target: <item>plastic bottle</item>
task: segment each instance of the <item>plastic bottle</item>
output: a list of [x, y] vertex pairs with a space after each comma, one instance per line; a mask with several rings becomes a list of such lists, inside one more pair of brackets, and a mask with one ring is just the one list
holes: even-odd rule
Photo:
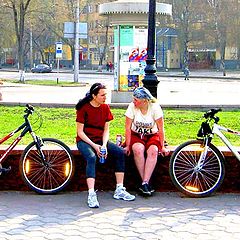
[[103, 164], [104, 162], [105, 164], [106, 152], [106, 148], [102, 146], [100, 149], [101, 157], [100, 155], [99, 162]]
[[117, 134], [116, 139], [116, 144], [117, 146], [121, 146], [122, 144], [122, 135], [121, 134]]

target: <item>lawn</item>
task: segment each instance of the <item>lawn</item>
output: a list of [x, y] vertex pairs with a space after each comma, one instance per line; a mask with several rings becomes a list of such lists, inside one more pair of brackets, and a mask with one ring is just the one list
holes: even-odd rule
[[[33, 129], [42, 137], [51, 137], [59, 139], [70, 145], [74, 145], [75, 143], [76, 130], [75, 119], [75, 109], [65, 108], [49, 108], [35, 107], [36, 111], [30, 119], [33, 124]], [[187, 140], [196, 138], [196, 134], [203, 119], [202, 118], [204, 111], [178, 110], [164, 109], [165, 127], [166, 139], [169, 145], [178, 145]], [[12, 130], [18, 127], [23, 121], [23, 115], [24, 107], [4, 106], [0, 106], [0, 139]], [[125, 111], [124, 109], [112, 109], [114, 119], [110, 125], [110, 139], [115, 142], [116, 134], [120, 134], [124, 135], [124, 125], [125, 119], [124, 115]], [[219, 123], [225, 126], [236, 130], [240, 130], [240, 111], [224, 111], [217, 114], [221, 119]], [[239, 137], [228, 134], [229, 139], [236, 145], [240, 146], [240, 139]], [[38, 118], [37, 111], [41, 114], [43, 121], [41, 128], [38, 130], [40, 123]], [[27, 144], [31, 141], [31, 137], [27, 136], [20, 144]], [[224, 145], [219, 141], [215, 141], [215, 145]]]
[[[68, 86], [69, 87], [80, 86], [87, 85], [86, 83], [76, 82], [78, 83], [73, 82], [69, 80], [70, 81], [66, 81], [58, 80], [58, 82], [56, 78], [56, 80], [50, 80], [44, 79], [46, 80], [25, 80], [24, 84], [34, 85], [51, 86], [55, 86], [64, 87]], [[11, 83], [15, 83], [18, 84], [20, 83], [19, 80], [15, 80], [1, 79], [0, 77], [0, 81]]]

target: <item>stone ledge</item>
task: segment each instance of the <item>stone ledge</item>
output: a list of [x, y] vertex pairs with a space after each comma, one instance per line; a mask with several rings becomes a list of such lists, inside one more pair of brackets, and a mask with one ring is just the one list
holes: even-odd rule
[[[22, 152], [26, 146], [18, 145], [11, 153], [3, 164], [4, 167], [11, 166], [11, 171], [9, 173], [0, 175], [0, 190], [30, 191], [21, 178], [19, 170], [19, 160]], [[226, 172], [224, 181], [219, 191], [226, 192], [240, 192], [240, 163], [226, 147], [220, 147], [226, 159]], [[157, 165], [152, 176], [152, 185], [156, 191], [177, 191], [171, 181], [169, 174], [169, 157], [159, 157]], [[65, 191], [86, 191], [87, 189], [85, 175], [85, 162], [78, 151], [76, 146], [69, 146], [72, 152], [76, 163], [74, 176], [71, 182]], [[109, 191], [115, 189], [115, 184], [114, 167], [112, 161], [107, 161], [105, 165], [97, 164], [96, 189], [105, 191]], [[140, 181], [139, 176], [132, 158], [127, 158], [126, 162], [125, 185], [129, 191], [137, 191]], [[6, 146], [0, 146], [0, 154], [2, 154]], [[170, 145], [171, 154], [176, 147]]]
[[[12, 150], [11, 155], [17, 155], [21, 153], [26, 147], [26, 145], [18, 145]], [[229, 157], [232, 156], [233, 158], [233, 154], [232, 153], [227, 147], [223, 146], [224, 147], [218, 147], [218, 149], [222, 152], [225, 157]], [[80, 154], [78, 150], [76, 145], [70, 145], [69, 147], [74, 155], [78, 156], [79, 155], [80, 157]], [[0, 145], [0, 153], [1, 155], [8, 146], [4, 145]], [[178, 146], [168, 146], [168, 147], [170, 150], [170, 156], [173, 152], [177, 147]], [[240, 147], [239, 147], [235, 149], [238, 150], [236, 151], [240, 152]]]

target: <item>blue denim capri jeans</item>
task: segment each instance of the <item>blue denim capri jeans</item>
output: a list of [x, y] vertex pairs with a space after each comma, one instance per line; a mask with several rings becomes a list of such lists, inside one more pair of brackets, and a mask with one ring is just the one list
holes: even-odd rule
[[[77, 143], [77, 147], [79, 151], [87, 163], [86, 170], [86, 177], [89, 178], [95, 178], [96, 176], [96, 162], [98, 161], [98, 157], [95, 151], [90, 145], [83, 141], [78, 141]], [[115, 162], [115, 172], [124, 172], [125, 170], [125, 155], [123, 149], [111, 142], [109, 140], [107, 144], [107, 149], [108, 153], [107, 158], [108, 162], [110, 160]]]

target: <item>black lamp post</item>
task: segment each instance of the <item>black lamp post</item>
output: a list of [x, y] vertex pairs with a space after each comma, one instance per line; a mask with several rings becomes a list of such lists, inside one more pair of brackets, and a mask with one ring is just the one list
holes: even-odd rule
[[147, 51], [147, 55], [146, 64], [147, 64], [144, 70], [145, 72], [145, 76], [143, 80], [142, 80], [144, 87], [146, 87], [151, 93], [154, 97], [157, 97], [157, 86], [159, 82], [158, 78], [157, 80], [155, 61], [156, 63], [155, 54], [155, 34], [156, 14], [156, 0], [149, 0], [148, 27], [148, 34]]

